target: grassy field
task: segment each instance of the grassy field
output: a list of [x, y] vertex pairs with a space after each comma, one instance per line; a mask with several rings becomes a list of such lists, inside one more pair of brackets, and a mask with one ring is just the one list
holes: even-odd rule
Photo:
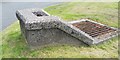
[[[62, 45], [50, 46], [35, 50], [30, 50], [26, 43], [25, 44], [25, 40], [22, 36], [20, 30], [19, 23], [17, 22], [15, 22], [3, 31], [0, 34], [1, 36], [2, 34], [2, 45], [0, 45], [1, 48], [2, 46], [2, 50], [3, 52], [2, 57], [6, 57], [21, 58], [31, 57], [44, 58], [77, 58], [117, 58], [118, 56], [118, 37], [115, 37], [111, 39], [111, 40], [98, 45], [89, 46], [78, 46], [66, 45]], [[52, 15], [55, 15], [61, 17], [63, 20], [68, 21], [76, 20], [84, 18], [88, 18], [101, 23], [114, 27], [118, 27], [118, 4], [116, 3], [63, 3], [58, 5], [52, 6], [46, 8], [44, 9]]]

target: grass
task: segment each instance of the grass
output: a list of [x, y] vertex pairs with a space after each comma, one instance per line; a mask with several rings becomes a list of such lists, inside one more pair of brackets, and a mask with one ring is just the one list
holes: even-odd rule
[[[25, 44], [25, 40], [22, 36], [20, 30], [19, 23], [17, 22], [15, 22], [3, 31], [0, 34], [1, 35], [2, 33], [2, 45], [0, 45], [0, 47], [2, 47], [3, 54], [2, 55], [3, 58], [11, 58], [9, 57], [16, 58], [28, 58], [26, 57], [32, 58], [36, 58], [34, 57], [41, 58], [118, 58], [118, 37], [115, 37], [108, 41], [98, 45], [89, 46], [80, 46], [64, 45], [60, 45], [44, 47], [40, 49], [34, 50], [30, 50], [26, 43]], [[70, 21], [83, 18], [88, 18], [104, 24], [114, 27], [118, 27], [117, 21], [118, 21], [117, 11], [118, 7], [117, 3], [63, 3], [58, 5], [52, 6], [45, 8], [46, 11], [53, 15], [59, 16], [60, 17], [66, 21]]]
[[53, 15], [58, 16], [67, 21], [70, 21], [78, 19], [87, 18], [88, 18], [101, 23], [114, 27], [118, 27], [118, 4], [116, 3], [108, 3], [110, 2], [106, 3], [97, 3], [99, 2], [95, 3], [87, 3], [83, 2], [85, 3], [67, 3], [69, 4], [64, 3], [60, 5], [52, 6], [49, 7], [45, 9], [46, 11]]

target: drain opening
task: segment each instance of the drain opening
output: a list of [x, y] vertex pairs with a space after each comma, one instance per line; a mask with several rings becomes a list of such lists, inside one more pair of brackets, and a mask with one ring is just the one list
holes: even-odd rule
[[78, 22], [71, 24], [74, 26], [86, 33], [91, 36], [94, 37], [100, 36], [111, 32], [113, 32], [117, 31], [109, 27], [100, 25], [100, 24], [95, 23], [88, 21], [81, 21], [83, 22]]
[[49, 16], [47, 14], [41, 11], [36, 11], [38, 12], [31, 12], [34, 14], [38, 17], [43, 16]]

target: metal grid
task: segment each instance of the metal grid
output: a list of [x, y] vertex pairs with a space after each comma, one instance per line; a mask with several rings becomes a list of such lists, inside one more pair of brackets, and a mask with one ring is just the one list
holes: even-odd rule
[[105, 26], [95, 23], [88, 21], [83, 21], [81, 22], [73, 23], [72, 25], [78, 28], [89, 35], [93, 37], [95, 37], [99, 36], [112, 32], [117, 31], [109, 27]]

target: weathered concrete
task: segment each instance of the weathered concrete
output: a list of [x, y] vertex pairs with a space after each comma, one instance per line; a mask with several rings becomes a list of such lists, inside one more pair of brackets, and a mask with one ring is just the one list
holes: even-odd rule
[[28, 31], [28, 37], [27, 35], [28, 39], [27, 40], [30, 46], [41, 46], [55, 44], [63, 44], [76, 45], [83, 45], [85, 44], [78, 39], [74, 37], [59, 29], [53, 28], [51, 29], [46, 29], [36, 30], [32, 30]]
[[[46, 12], [43, 10], [37, 8], [35, 9], [30, 9], [18, 10], [16, 13], [17, 18], [19, 19], [22, 33], [25, 37], [29, 45], [34, 46], [42, 46], [54, 43], [67, 44], [79, 44], [77, 45], [81, 44], [81, 41], [84, 42], [89, 45], [96, 44], [103, 41], [108, 39], [111, 38], [111, 37], [106, 38], [106, 37], [102, 39], [97, 39], [90, 36], [84, 32], [80, 30], [71, 24], [72, 23], [76, 22], [75, 21], [71, 22], [65, 22], [61, 19], [60, 18], [55, 16], [51, 16]], [[116, 32], [114, 35], [111, 36], [113, 37], [117, 35]], [[88, 20], [86, 19], [82, 19], [84, 20], [80, 20], [83, 21]]]

